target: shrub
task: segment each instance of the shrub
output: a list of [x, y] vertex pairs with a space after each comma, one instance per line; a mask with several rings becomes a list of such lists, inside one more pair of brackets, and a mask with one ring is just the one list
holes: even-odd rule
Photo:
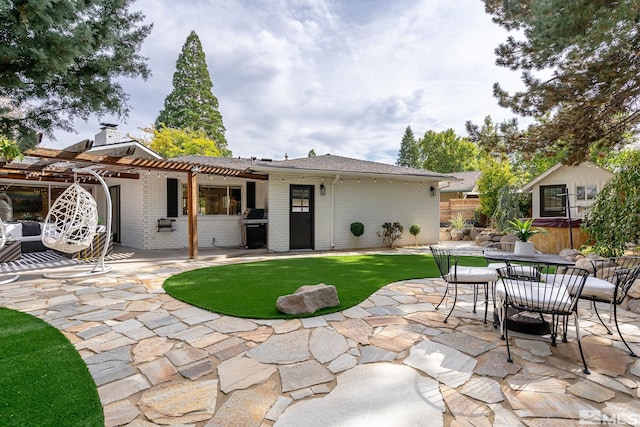
[[383, 245], [387, 247], [392, 248], [395, 240], [399, 239], [404, 231], [404, 227], [398, 222], [393, 223], [387, 222], [381, 226], [383, 230], [377, 233], [379, 237], [382, 237]]
[[356, 237], [357, 246], [358, 244], [358, 240], [359, 236], [363, 235], [364, 231], [364, 224], [363, 224], [359, 222], [355, 222], [350, 225], [350, 230], [352, 234]]
[[411, 225], [409, 230], [410, 234], [414, 236], [414, 245], [418, 246], [417, 245], [417, 236], [421, 231], [421, 227], [418, 225], [415, 224]]
[[467, 226], [467, 222], [464, 217], [462, 212], [458, 211], [456, 215], [453, 216], [450, 220], [450, 224], [453, 229], [460, 230], [466, 227]]

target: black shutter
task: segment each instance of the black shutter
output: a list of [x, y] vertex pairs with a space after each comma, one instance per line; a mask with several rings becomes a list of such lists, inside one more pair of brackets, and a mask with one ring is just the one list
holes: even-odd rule
[[178, 185], [179, 183], [178, 179], [174, 178], [167, 178], [167, 217], [178, 217], [179, 197]]
[[256, 208], [256, 183], [254, 182], [248, 181], [247, 184], [247, 208], [252, 208], [250, 209]]

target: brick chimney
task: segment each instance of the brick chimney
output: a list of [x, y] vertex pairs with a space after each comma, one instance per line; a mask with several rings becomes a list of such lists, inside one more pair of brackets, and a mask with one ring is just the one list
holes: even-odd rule
[[121, 142], [122, 136], [120, 132], [117, 128], [117, 124], [104, 123], [100, 123], [101, 128], [99, 133], [95, 135], [94, 142], [94, 146], [101, 146]]

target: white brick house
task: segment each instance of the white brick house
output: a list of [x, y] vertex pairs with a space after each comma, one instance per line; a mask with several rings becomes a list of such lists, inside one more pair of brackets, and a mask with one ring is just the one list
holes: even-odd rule
[[[248, 207], [264, 209], [268, 214], [267, 236], [267, 249], [280, 252], [296, 249], [322, 250], [379, 247], [383, 244], [377, 234], [384, 222], [400, 222], [406, 230], [396, 245], [413, 245], [415, 240], [408, 230], [413, 223], [422, 227], [416, 243], [424, 245], [437, 242], [439, 230], [439, 206], [438, 181], [452, 179], [446, 175], [420, 170], [330, 155], [279, 161], [190, 156], [174, 160], [246, 170], [266, 175], [267, 180], [256, 180], [199, 174], [197, 179], [202, 200], [219, 194], [226, 205], [222, 212], [205, 207], [197, 217], [198, 247], [237, 247], [241, 245], [241, 213]], [[187, 216], [182, 207], [187, 177], [185, 173], [171, 172], [141, 171], [139, 180], [110, 178], [107, 182], [109, 186], [120, 186], [121, 219], [121, 245], [142, 249], [182, 248], [188, 246]], [[177, 180], [179, 192], [177, 215], [171, 217], [167, 191], [167, 179]], [[169, 217], [175, 220], [173, 232], [158, 232], [157, 219]], [[357, 241], [349, 229], [352, 222], [362, 222], [366, 231]], [[239, 198], [239, 205], [230, 211], [228, 203]], [[251, 185], [251, 201], [247, 200]], [[301, 216], [302, 222], [294, 219]]]

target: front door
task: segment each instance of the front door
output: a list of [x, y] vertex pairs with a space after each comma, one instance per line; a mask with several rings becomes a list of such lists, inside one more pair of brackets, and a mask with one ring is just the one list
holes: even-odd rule
[[313, 241], [314, 233], [314, 220], [313, 215], [314, 209], [313, 205], [314, 193], [314, 187], [306, 185], [290, 185], [290, 249], [314, 249]]

